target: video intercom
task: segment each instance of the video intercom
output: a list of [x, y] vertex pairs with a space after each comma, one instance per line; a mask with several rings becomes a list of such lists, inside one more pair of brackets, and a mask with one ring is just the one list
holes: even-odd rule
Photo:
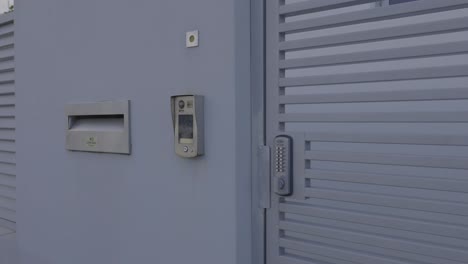
[[189, 158], [193, 158], [204, 154], [204, 101], [203, 96], [197, 95], [179, 95], [171, 97], [171, 107], [174, 131], [174, 146], [176, 154], [182, 157]]

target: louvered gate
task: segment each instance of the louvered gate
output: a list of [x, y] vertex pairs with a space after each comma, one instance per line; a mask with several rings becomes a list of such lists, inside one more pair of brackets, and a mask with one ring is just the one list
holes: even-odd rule
[[15, 100], [14, 77], [14, 20], [13, 13], [9, 13], [0, 15], [0, 228], [5, 227], [11, 229], [15, 229], [16, 215], [16, 172], [15, 149]]
[[267, 215], [267, 264], [274, 264], [464, 264], [468, 263], [468, 0], [391, 0], [387, 1], [353, 0], [267, 0], [267, 53], [267, 141], [271, 147], [276, 135], [288, 135], [293, 138], [294, 186], [292, 197], [283, 197], [271, 192], [272, 203]]

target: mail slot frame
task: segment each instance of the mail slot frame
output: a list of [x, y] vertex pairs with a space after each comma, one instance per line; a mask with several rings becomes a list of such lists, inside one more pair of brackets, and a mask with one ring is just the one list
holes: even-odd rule
[[[102, 153], [131, 154], [130, 129], [130, 100], [123, 101], [108, 101], [96, 102], [74, 103], [67, 104], [65, 108], [66, 120], [66, 149], [72, 151], [97, 152]], [[113, 119], [117, 116], [123, 116], [123, 126], [111, 129], [105, 129], [106, 122], [102, 122], [103, 129], [77, 129], [73, 125], [73, 120], [81, 118], [87, 120], [91, 120], [96, 117], [92, 125], [99, 128], [99, 121], [106, 121], [106, 115]]]

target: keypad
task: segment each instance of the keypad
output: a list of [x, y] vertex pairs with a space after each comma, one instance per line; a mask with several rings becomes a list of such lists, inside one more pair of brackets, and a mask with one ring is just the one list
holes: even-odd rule
[[276, 172], [285, 172], [285, 170], [287, 159], [285, 155], [286, 154], [285, 152], [286, 150], [284, 146], [282, 145], [278, 145], [276, 148], [276, 159], [275, 166]]

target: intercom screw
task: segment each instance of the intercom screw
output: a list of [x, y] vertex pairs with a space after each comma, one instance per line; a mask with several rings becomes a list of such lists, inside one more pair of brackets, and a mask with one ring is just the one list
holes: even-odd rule
[[196, 31], [192, 31], [186, 32], [186, 47], [189, 48], [198, 47], [199, 45], [199, 34], [198, 30], [194, 30]]

